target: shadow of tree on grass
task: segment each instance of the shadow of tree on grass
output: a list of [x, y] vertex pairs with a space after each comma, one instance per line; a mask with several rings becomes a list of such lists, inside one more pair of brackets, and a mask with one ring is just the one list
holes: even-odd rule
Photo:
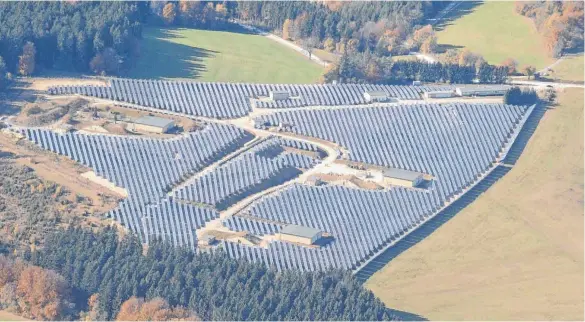
[[434, 27], [434, 31], [440, 31], [453, 24], [456, 20], [473, 12], [476, 8], [483, 3], [480, 1], [461, 1], [461, 4], [460, 4], [437, 23]]
[[170, 78], [198, 78], [206, 69], [203, 59], [215, 56], [219, 52], [202, 48], [189, 46], [169, 40], [174, 39], [179, 40], [184, 37], [177, 33], [172, 29], [153, 29], [148, 30], [141, 42], [141, 52], [140, 56], [126, 76], [133, 78], [147, 78], [151, 79]]

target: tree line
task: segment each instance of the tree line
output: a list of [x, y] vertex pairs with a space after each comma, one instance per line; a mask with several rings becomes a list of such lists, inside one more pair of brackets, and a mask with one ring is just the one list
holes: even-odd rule
[[[97, 317], [96, 306], [99, 300], [99, 295], [95, 294], [89, 298], [87, 305], [87, 312], [82, 312], [75, 304], [71, 287], [63, 277], [55, 271], [31, 265], [19, 259], [15, 259], [0, 255], [0, 309], [9, 311], [30, 319], [43, 320], [70, 320], [77, 319], [95, 321]], [[194, 314], [183, 307], [171, 307], [163, 298], [155, 298], [146, 302], [143, 298], [131, 297], [122, 304], [116, 317], [117, 321], [141, 321], [154, 320], [158, 321], [173, 320], [184, 320], [191, 321], [200, 319]]]
[[331, 1], [291, 1], [273, 2], [269, 1], [259, 2], [252, 1], [237, 3], [236, 18], [271, 30], [287, 39], [300, 41], [309, 39], [309, 46], [323, 48], [329, 51], [343, 52], [346, 45], [359, 52], [371, 51], [381, 55], [406, 53], [421, 46], [423, 39], [414, 35], [415, 30], [426, 24], [425, 20], [436, 15], [448, 3], [433, 1], [387, 1], [379, 2], [363, 1], [353, 2]]
[[343, 83], [358, 83], [393, 84], [416, 81], [429, 82], [460, 83], [471, 83], [476, 82], [488, 84], [500, 84], [506, 81], [509, 69], [505, 66], [495, 66], [482, 61], [466, 64], [448, 63], [401, 60], [395, 61], [388, 57], [379, 57], [368, 53], [348, 55], [346, 51], [337, 63], [331, 65], [322, 78], [322, 82], [329, 83], [335, 81]]
[[349, 271], [338, 271], [306, 273], [295, 271], [279, 272], [263, 265], [229, 258], [221, 251], [195, 254], [189, 250], [159, 242], [150, 244], [145, 254], [139, 241], [133, 236], [120, 237], [112, 227], [96, 232], [73, 228], [49, 236], [44, 249], [24, 254], [24, 258], [39, 266], [56, 271], [71, 285], [74, 298], [91, 303], [86, 308], [96, 320], [108, 320], [117, 316], [123, 303], [133, 297], [144, 298], [148, 301], [157, 298], [163, 299], [172, 307], [183, 307], [205, 320], [387, 320], [393, 318], [384, 304], [369, 291], [364, 289]]
[[[505, 93], [504, 98], [504, 104], [521, 105], [532, 105], [538, 102], [539, 98], [535, 90], [533, 89], [521, 89], [518, 87], [512, 87]], [[552, 99], [546, 98], [552, 103], [555, 98], [554, 97]], [[553, 95], [555, 95], [553, 89]]]
[[62, 70], [103, 72], [114, 73], [132, 61], [139, 53], [138, 41], [141, 37], [142, 22], [148, 14], [148, 4], [139, 2], [75, 2], [61, 1], [55, 2], [22, 1], [18, 2], [4, 2], [0, 4], [0, 55], [3, 59], [6, 71], [14, 74], [29, 75], [42, 68], [53, 68]]

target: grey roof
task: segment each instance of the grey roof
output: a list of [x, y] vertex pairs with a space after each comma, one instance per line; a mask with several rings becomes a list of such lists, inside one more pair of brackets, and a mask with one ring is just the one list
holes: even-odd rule
[[313, 237], [321, 232], [320, 230], [315, 228], [297, 225], [292, 224], [286, 226], [282, 229], [281, 229], [280, 233], [290, 235], [299, 236], [297, 237], [313, 238]]
[[413, 181], [422, 176], [422, 173], [406, 170], [394, 168], [388, 168], [384, 170], [383, 171], [383, 175], [387, 177], [390, 177], [403, 180]]
[[173, 123], [174, 121], [170, 119], [168, 119], [152, 116], [142, 116], [142, 117], [135, 119], [134, 122], [136, 124], [140, 124], [157, 127], [163, 128]]
[[430, 94], [443, 93], [452, 93], [455, 91], [451, 90], [432, 90], [428, 91], [424, 91], [424, 93]]
[[372, 91], [368, 90], [363, 93], [366, 94], [366, 93], [370, 95], [371, 96], [388, 96], [388, 93], [387, 93], [383, 91]]
[[469, 85], [465, 86], [459, 86], [456, 88], [462, 91], [483, 91], [506, 90], [510, 88], [510, 86], [506, 85]]

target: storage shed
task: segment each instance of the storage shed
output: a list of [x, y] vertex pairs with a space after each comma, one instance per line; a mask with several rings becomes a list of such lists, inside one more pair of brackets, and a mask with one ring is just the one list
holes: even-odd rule
[[271, 90], [269, 93], [270, 99], [274, 101], [283, 100], [289, 99], [290, 95], [288, 91], [280, 90]]
[[369, 103], [376, 102], [385, 102], [389, 100], [389, 96], [386, 92], [382, 91], [365, 91], [363, 95], [364, 95], [365, 101]]
[[503, 85], [477, 85], [475, 86], [461, 86], [456, 88], [456, 92], [458, 96], [503, 96], [509, 88], [509, 86]]
[[440, 98], [449, 98], [455, 96], [455, 95], [454, 91], [450, 90], [452, 91], [429, 91], [424, 93], [424, 95], [425, 99]]
[[387, 168], [382, 171], [384, 177], [383, 179], [384, 183], [394, 185], [398, 185], [408, 187], [415, 187], [420, 184], [423, 180], [423, 174], [417, 172], [406, 170], [394, 168]]
[[296, 243], [307, 245], [311, 245], [313, 244], [322, 237], [323, 232], [315, 228], [291, 224], [284, 227], [280, 232], [281, 240]]
[[168, 119], [152, 116], [144, 116], [139, 118], [135, 119], [133, 123], [129, 125], [129, 129], [135, 131], [141, 131], [153, 133], [159, 133], [159, 134], [168, 132], [168, 130], [172, 129], [175, 125], [174, 120]]

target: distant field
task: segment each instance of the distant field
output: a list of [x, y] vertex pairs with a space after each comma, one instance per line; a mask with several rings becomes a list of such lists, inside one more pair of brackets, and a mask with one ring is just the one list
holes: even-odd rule
[[416, 61], [419, 59], [415, 56], [409, 55], [395, 55], [397, 56], [393, 56], [390, 58], [394, 61]]
[[30, 319], [28, 319], [3, 310], [0, 310], [0, 321], [27, 321]]
[[176, 28], [172, 29], [146, 28], [143, 33], [143, 39], [141, 47], [141, 56], [128, 76], [136, 78], [190, 78], [202, 81], [269, 83], [315, 83], [323, 72], [322, 68], [298, 53], [262, 36], [243, 33]]
[[582, 55], [564, 58], [560, 63], [553, 67], [553, 71], [550, 76], [553, 78], [568, 81], [577, 81], [584, 82], [584, 70], [585, 66], [583, 53]]
[[532, 65], [539, 69], [544, 68], [555, 60], [547, 56], [544, 49], [543, 38], [537, 31], [531, 20], [518, 14], [514, 10], [514, 1], [488, 1], [475, 6], [471, 4], [462, 4], [470, 6], [471, 12], [453, 21], [442, 30], [437, 33], [439, 43], [444, 49], [452, 46], [459, 48], [465, 48], [482, 55], [489, 63], [498, 64], [510, 57], [516, 59], [521, 66]]
[[322, 49], [315, 49], [313, 52], [316, 56], [325, 61], [330, 63], [334, 63], [338, 61], [340, 56], [336, 54], [332, 53]]
[[390, 307], [417, 314], [433, 320], [583, 320], [583, 308], [583, 204], [583, 145], [583, 90], [572, 89], [560, 94], [560, 107], [547, 111], [514, 168], [474, 202], [428, 237], [400, 255], [367, 281], [366, 285]]

